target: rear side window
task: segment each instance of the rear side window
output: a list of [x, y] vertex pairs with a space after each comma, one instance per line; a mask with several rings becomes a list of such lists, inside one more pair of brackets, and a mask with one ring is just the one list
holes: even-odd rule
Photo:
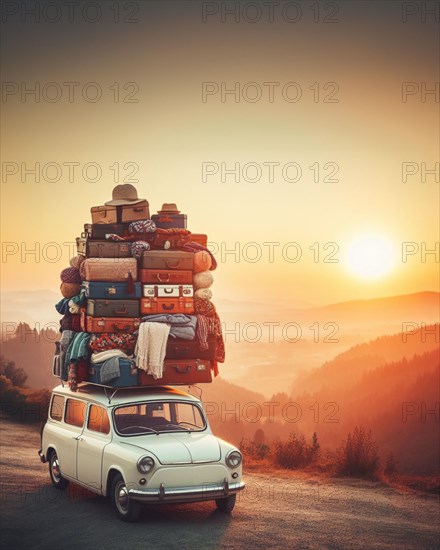
[[64, 404], [64, 400], [65, 400], [64, 396], [56, 395], [54, 395], [52, 399], [50, 411], [50, 417], [54, 420], [61, 421], [62, 419]]
[[84, 422], [86, 407], [86, 403], [80, 400], [68, 399], [66, 405], [65, 422], [78, 427], [82, 427]]
[[91, 405], [89, 411], [88, 426], [87, 426], [89, 430], [102, 433], [103, 434], [108, 434], [110, 430], [109, 418], [106, 409], [100, 406], [96, 405]]

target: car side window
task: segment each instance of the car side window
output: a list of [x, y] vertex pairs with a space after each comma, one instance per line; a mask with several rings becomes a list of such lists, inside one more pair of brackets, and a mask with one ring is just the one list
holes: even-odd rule
[[99, 432], [103, 434], [108, 434], [110, 431], [110, 427], [108, 414], [105, 408], [97, 405], [91, 405], [89, 411], [88, 424], [87, 426], [88, 430]]
[[53, 420], [60, 421], [62, 420], [64, 405], [64, 400], [65, 400], [64, 396], [58, 395], [53, 395], [50, 411], [50, 416]]
[[86, 403], [82, 401], [74, 399], [67, 399], [66, 407], [65, 420], [66, 423], [79, 427], [82, 427], [84, 422], [86, 407]]

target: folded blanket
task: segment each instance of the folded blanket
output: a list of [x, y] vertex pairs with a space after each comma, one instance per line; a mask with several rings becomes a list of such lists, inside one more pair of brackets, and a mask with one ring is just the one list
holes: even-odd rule
[[90, 338], [92, 334], [84, 332], [79, 332], [74, 335], [67, 351], [66, 359], [68, 363], [75, 362], [81, 359], [88, 357], [89, 351], [87, 345]]
[[90, 359], [92, 363], [100, 363], [108, 360], [114, 357], [128, 358], [129, 356], [120, 349], [114, 349], [98, 352], [92, 353]]
[[165, 323], [171, 325], [170, 327], [169, 336], [173, 338], [180, 338], [188, 340], [193, 340], [196, 335], [197, 316], [193, 315], [175, 314], [174, 315], [168, 314], [157, 314], [153, 315], [147, 315], [142, 318], [143, 322]]
[[116, 378], [120, 377], [119, 357], [111, 357], [104, 362], [100, 370], [100, 382], [104, 384]]

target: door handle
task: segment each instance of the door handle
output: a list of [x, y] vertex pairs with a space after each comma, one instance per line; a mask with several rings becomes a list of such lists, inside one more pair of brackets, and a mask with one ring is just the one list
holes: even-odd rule
[[72, 436], [72, 438], [78, 441], [82, 441], [84, 439], [80, 436]]

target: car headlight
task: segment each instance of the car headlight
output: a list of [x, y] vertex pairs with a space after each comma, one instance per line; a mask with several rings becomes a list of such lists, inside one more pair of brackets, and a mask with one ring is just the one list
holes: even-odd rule
[[240, 452], [235, 450], [230, 452], [229, 452], [226, 457], [226, 464], [231, 468], [235, 468], [239, 466], [241, 464], [242, 460], [242, 456]]
[[148, 456], [145, 456], [140, 458], [137, 462], [137, 468], [140, 473], [146, 474], [150, 472], [154, 466], [155, 462], [154, 462], [153, 458], [152, 458]]

